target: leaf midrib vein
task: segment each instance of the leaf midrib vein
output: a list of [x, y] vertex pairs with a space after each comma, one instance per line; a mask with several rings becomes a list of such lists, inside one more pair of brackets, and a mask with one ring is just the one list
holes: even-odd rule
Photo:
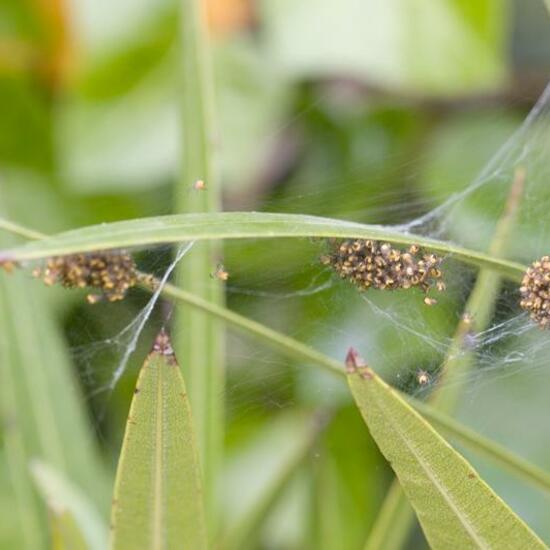
[[164, 407], [163, 400], [163, 371], [162, 366], [159, 361], [155, 367], [156, 371], [157, 383], [156, 410], [155, 443], [154, 485], [153, 498], [153, 549], [158, 550], [162, 548], [163, 493], [163, 465], [164, 467], [163, 438]]
[[430, 480], [434, 485], [450, 508], [455, 514], [461, 524], [473, 540], [480, 548], [489, 549], [490, 547], [485, 541], [482, 536], [477, 533], [475, 529], [471, 526], [467, 516], [461, 512], [459, 505], [457, 505], [452, 497], [446, 490], [435, 474], [431, 472], [430, 468], [425, 463], [421, 455], [417, 451], [409, 442], [398, 425], [386, 411], [383, 405], [376, 394], [374, 396], [376, 403], [389, 423], [411, 453]]

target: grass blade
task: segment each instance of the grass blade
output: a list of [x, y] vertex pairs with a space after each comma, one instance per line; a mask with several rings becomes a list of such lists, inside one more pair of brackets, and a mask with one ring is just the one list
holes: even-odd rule
[[520, 548], [547, 548], [544, 544], [527, 526], [490, 488], [464, 458], [451, 448], [427, 422], [369, 368], [361, 365], [355, 353], [351, 349], [348, 358], [348, 381], [353, 395], [372, 436], [396, 473], [405, 492], [416, 512], [421, 525], [431, 547], [435, 549], [454, 548], [488, 548], [497, 549]]
[[526, 269], [524, 265], [511, 261], [494, 258], [487, 254], [458, 246], [451, 243], [403, 233], [395, 229], [326, 218], [295, 214], [284, 214], [245, 212], [221, 212], [219, 213], [183, 214], [123, 221], [86, 227], [58, 234], [42, 240], [32, 241], [22, 246], [11, 249], [0, 251], [0, 262], [33, 260], [58, 255], [65, 255], [77, 252], [88, 252], [100, 249], [119, 248], [174, 242], [225, 239], [291, 237], [311, 237], [360, 238], [382, 240], [397, 244], [416, 244], [444, 255], [449, 254], [471, 265], [490, 268], [515, 281], [519, 281]]
[[[181, 112], [182, 148], [181, 172], [176, 191], [176, 213], [214, 213], [221, 209], [221, 190], [215, 163], [214, 144], [217, 140], [214, 115], [213, 82], [203, 0], [180, 0], [181, 61], [182, 65]], [[176, 310], [174, 344], [182, 363], [196, 420], [196, 432], [202, 464], [207, 519], [212, 535], [217, 531], [218, 513], [217, 477], [222, 462], [224, 414], [224, 327], [214, 318], [195, 309], [184, 306]], [[224, 305], [223, 282], [211, 276], [221, 256], [221, 243], [210, 240], [196, 244], [186, 259], [177, 267], [176, 278], [179, 287], [218, 305]]]
[[370, 533], [365, 546], [365, 550], [396, 550], [402, 547], [403, 541], [407, 536], [410, 530], [410, 515], [412, 510], [408, 501], [404, 496], [403, 491], [399, 483], [394, 482], [391, 485], [385, 497], [383, 506], [376, 518], [376, 523]]
[[31, 471], [37, 486], [50, 510], [50, 521], [52, 527], [53, 548], [68, 549], [102, 550], [107, 547], [107, 527], [92, 504], [80, 490], [74, 486], [53, 468], [41, 461], [35, 459], [31, 464]]
[[107, 480], [94, 443], [86, 415], [60, 333], [44, 295], [44, 291], [35, 281], [31, 281], [21, 273], [0, 273], [0, 323], [2, 327], [0, 347], [0, 371], [2, 382], [0, 389], [6, 456], [28, 547], [37, 548], [44, 544], [45, 528], [43, 508], [37, 498], [28, 469], [31, 458], [42, 458], [52, 464], [75, 484], [88, 493], [98, 507], [104, 508], [107, 498]]
[[190, 409], [183, 379], [167, 335], [161, 331], [155, 342], [153, 350], [144, 363], [139, 376], [129, 414], [116, 477], [112, 513], [112, 533], [111, 548], [118, 550], [141, 548], [190, 548], [197, 549], [206, 548], [206, 536], [199, 465], [194, 438]]
[[[466, 304], [463, 318], [459, 323], [444, 364], [442, 376], [429, 400], [431, 404], [441, 410], [449, 412], [454, 410], [463, 388], [463, 381], [466, 375], [474, 367], [474, 354], [465, 345], [466, 334], [471, 331], [482, 332], [487, 329], [493, 316], [495, 305], [501, 286], [501, 279], [497, 273], [483, 268], [479, 273], [478, 277]], [[525, 172], [524, 168], [517, 168], [515, 175], [504, 210], [498, 223], [491, 243], [489, 247], [488, 254], [493, 257], [502, 257], [506, 250], [523, 193], [525, 181]]]

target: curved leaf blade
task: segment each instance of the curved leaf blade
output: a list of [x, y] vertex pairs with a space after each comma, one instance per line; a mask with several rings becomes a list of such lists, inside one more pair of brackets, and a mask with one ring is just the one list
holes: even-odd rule
[[520, 280], [527, 267], [515, 262], [494, 258], [482, 252], [466, 249], [450, 243], [402, 232], [394, 228], [356, 223], [342, 220], [295, 214], [244, 212], [219, 212], [213, 213], [181, 214], [123, 221], [86, 227], [69, 231], [41, 240], [33, 241], [12, 249], [0, 251], [0, 262], [15, 262], [103, 249], [120, 248], [195, 240], [291, 237], [323, 237], [376, 239], [398, 244], [417, 244], [442, 254], [451, 254], [469, 264], [493, 269], [514, 280]]
[[194, 439], [190, 409], [183, 379], [167, 335], [162, 331], [157, 338], [153, 349], [142, 367], [135, 390], [129, 414], [116, 477], [112, 511], [112, 531], [111, 548], [118, 550], [141, 548], [206, 548], [206, 534], [198, 456]]
[[463, 457], [459, 454], [417, 413], [392, 389], [369, 368], [361, 363], [356, 353], [351, 350], [348, 356], [348, 382], [354, 398], [369, 429], [380, 449], [393, 468], [409, 500], [416, 512], [423, 530], [432, 548], [487, 548], [504, 550], [510, 548], [547, 548], [529, 528], [489, 487]]

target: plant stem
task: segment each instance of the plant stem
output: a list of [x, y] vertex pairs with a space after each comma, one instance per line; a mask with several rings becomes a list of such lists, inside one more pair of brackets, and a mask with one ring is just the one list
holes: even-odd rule
[[469, 448], [493, 460], [509, 471], [540, 489], [550, 493], [550, 474], [539, 467], [516, 455], [497, 443], [484, 437], [435, 408], [418, 400], [408, 397], [409, 403], [438, 429], [455, 438]]
[[[181, 54], [181, 126], [182, 150], [180, 178], [176, 190], [176, 213], [210, 213], [220, 211], [221, 195], [214, 159], [215, 125], [213, 103], [213, 86], [207, 30], [203, 11], [204, 3], [200, 0], [181, 0], [180, 42]], [[207, 520], [211, 538], [218, 529], [217, 497], [217, 478], [222, 459], [224, 415], [223, 411], [224, 381], [224, 329], [217, 320], [201, 311], [184, 306], [176, 311], [174, 342], [189, 390], [203, 470]], [[224, 303], [223, 283], [210, 277], [221, 252], [220, 244], [212, 241], [197, 244], [177, 269], [176, 278], [178, 287], [220, 306]]]
[[293, 359], [322, 367], [332, 373], [344, 376], [343, 364], [290, 337], [282, 334], [264, 325], [218, 305], [207, 301], [189, 292], [168, 283], [164, 286], [162, 293], [165, 297], [172, 298], [189, 305], [203, 312], [247, 333], [253, 334]]

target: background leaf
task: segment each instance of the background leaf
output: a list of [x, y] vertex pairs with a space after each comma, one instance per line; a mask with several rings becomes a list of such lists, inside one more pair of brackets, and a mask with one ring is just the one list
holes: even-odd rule
[[[367, 82], [407, 92], [431, 94], [452, 94], [490, 89], [498, 85], [505, 75], [505, 47], [504, 36], [507, 14], [498, 0], [482, 0], [466, 7], [464, 3], [454, 0], [413, 1], [407, 0], [389, 0], [383, 3], [372, 0], [308, 0], [297, 3], [290, 0], [265, 0], [261, 3], [267, 28], [267, 41], [277, 66], [290, 74], [311, 77], [324, 76], [344, 72]], [[470, 62], [472, 54], [477, 56], [475, 65]]]
[[4, 272], [0, 274], [0, 316], [1, 334], [0, 357], [2, 417], [5, 429], [4, 433], [7, 462], [15, 492], [17, 505], [21, 508], [21, 517], [24, 527], [23, 532], [30, 548], [40, 547], [40, 539], [44, 542], [44, 514], [32, 486], [28, 466], [31, 459], [40, 457], [52, 464], [77, 486], [87, 493], [99, 509], [105, 510], [107, 479], [92, 438], [92, 430], [77, 387], [60, 333], [55, 323], [49, 302], [45, 298], [38, 282], [31, 281], [22, 273], [9, 274]]
[[311, 414], [299, 413], [283, 414], [253, 438], [249, 444], [230, 457], [224, 475], [228, 527], [223, 542], [223, 548], [236, 549], [252, 547], [267, 516], [288, 484], [311, 451], [319, 433], [326, 423], [322, 412]]

